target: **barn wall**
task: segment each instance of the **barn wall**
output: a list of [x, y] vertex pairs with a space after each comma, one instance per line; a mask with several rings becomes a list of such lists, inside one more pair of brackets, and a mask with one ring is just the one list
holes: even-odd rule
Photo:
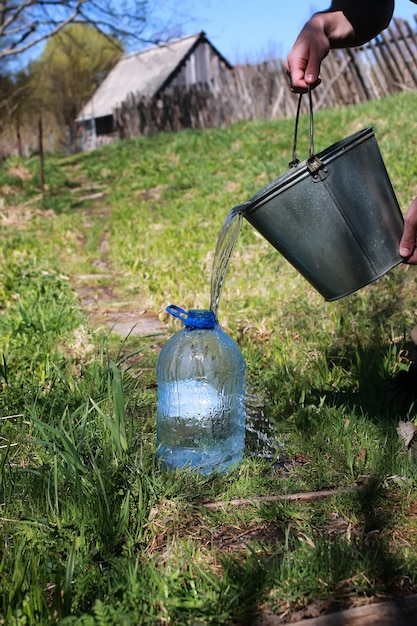
[[198, 83], [208, 84], [209, 83], [216, 84], [220, 77], [225, 71], [229, 71], [225, 63], [214, 51], [210, 44], [202, 41], [180, 66], [177, 72], [169, 83], [169, 87], [178, 87], [189, 86]]

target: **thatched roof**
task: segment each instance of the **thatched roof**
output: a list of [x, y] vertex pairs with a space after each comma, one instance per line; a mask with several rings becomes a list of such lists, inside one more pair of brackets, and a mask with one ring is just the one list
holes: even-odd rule
[[[123, 57], [110, 72], [89, 101], [82, 109], [77, 117], [77, 121], [80, 121], [112, 115], [114, 110], [124, 101], [130, 93], [153, 96], [165, 86], [180, 64], [200, 41], [207, 41], [204, 31], [200, 33], [154, 47]], [[227, 65], [231, 65], [211, 46]]]

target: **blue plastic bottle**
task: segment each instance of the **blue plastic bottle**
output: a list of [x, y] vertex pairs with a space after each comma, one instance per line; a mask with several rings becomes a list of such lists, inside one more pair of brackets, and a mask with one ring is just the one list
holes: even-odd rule
[[245, 387], [244, 383], [245, 365], [239, 347], [220, 327], [213, 311], [205, 310], [191, 310], [187, 312], [171, 304], [166, 310], [183, 321], [184, 327], [167, 341], [159, 356], [157, 364], [158, 402], [157, 425], [157, 453], [165, 467], [172, 469], [190, 467], [204, 473], [224, 472], [241, 461], [244, 449], [245, 429]]

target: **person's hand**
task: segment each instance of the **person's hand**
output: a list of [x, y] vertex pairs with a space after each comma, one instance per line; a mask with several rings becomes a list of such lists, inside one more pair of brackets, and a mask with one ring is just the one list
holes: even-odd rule
[[411, 204], [406, 214], [403, 234], [400, 243], [400, 247], [399, 251], [405, 263], [410, 264], [417, 265], [417, 197]]
[[319, 76], [321, 63], [328, 53], [330, 48], [330, 42], [319, 21], [312, 18], [304, 27], [298, 36], [288, 56], [285, 68], [290, 81], [291, 90], [296, 93], [303, 93], [307, 92], [309, 87], [313, 88], [320, 84], [321, 81]]

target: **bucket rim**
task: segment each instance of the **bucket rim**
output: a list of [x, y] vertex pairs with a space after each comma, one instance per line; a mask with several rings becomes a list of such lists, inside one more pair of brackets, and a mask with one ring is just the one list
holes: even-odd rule
[[[265, 201], [288, 188], [291, 187], [304, 178], [312, 175], [308, 167], [310, 159], [306, 159], [276, 178], [260, 190], [245, 203], [239, 206], [244, 216], [255, 210], [265, 203]], [[336, 142], [313, 156], [320, 160], [325, 166], [368, 139], [375, 138], [374, 129], [372, 125], [352, 134], [347, 137]]]

